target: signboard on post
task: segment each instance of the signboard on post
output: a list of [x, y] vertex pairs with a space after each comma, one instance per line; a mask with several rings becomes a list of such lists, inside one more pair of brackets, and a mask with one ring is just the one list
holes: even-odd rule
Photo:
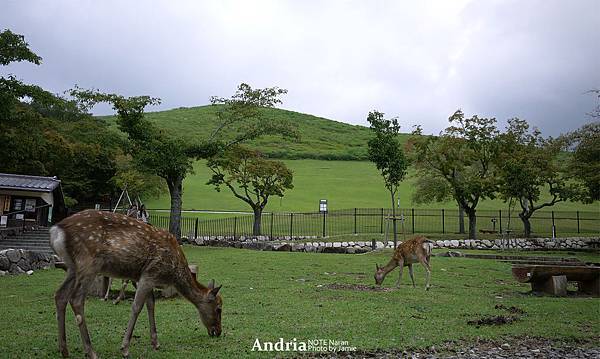
[[0, 227], [7, 227], [7, 224], [8, 216], [0, 216]]
[[319, 205], [319, 211], [322, 212], [327, 212], [327, 200], [325, 199], [321, 199]]

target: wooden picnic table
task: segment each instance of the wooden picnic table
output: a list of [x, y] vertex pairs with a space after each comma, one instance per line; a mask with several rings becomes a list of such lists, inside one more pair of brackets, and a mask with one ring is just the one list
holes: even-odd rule
[[556, 295], [566, 295], [566, 286], [567, 282], [578, 282], [579, 291], [596, 296], [600, 296], [600, 267], [596, 266], [556, 265], [549, 265], [517, 264], [512, 266], [512, 274], [520, 283], [531, 283], [532, 290], [536, 292], [544, 292]]

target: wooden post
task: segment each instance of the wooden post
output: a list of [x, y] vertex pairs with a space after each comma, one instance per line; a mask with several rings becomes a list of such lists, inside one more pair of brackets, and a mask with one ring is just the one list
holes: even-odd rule
[[196, 217], [195, 222], [194, 239], [197, 239], [198, 235], [198, 231], [199, 219], [200, 218]]
[[381, 208], [380, 225], [380, 233], [383, 234], [383, 230], [384, 214], [384, 208]]
[[293, 235], [293, 213], [290, 213], [290, 240], [292, 239]]
[[532, 290], [535, 292], [543, 292], [557, 296], [567, 296], [567, 277], [564, 275], [560, 275], [558, 276], [553, 276], [549, 277], [546, 281], [542, 282], [532, 282]]
[[354, 234], [357, 234], [357, 208], [354, 208]]
[[323, 211], [323, 215], [322, 228], [322, 237], [324, 238], [326, 235], [326, 211]]
[[237, 224], [237, 217], [234, 217], [234, 221], [233, 234], [233, 238], [234, 242], [236, 240]]
[[445, 210], [443, 209], [441, 210], [442, 216], [442, 233], [445, 234]]
[[555, 218], [554, 211], [551, 212], [552, 220], [552, 238], [556, 238], [556, 233]]
[[579, 235], [580, 231], [580, 220], [579, 209], [576, 213], [577, 219], [577, 232]]
[[271, 216], [270, 231], [270, 238], [272, 241], [273, 237], [273, 232], [274, 218], [274, 214], [275, 213], [271, 212]]
[[499, 233], [502, 234], [502, 210], [499, 210]]
[[414, 208], [411, 209], [412, 225], [412, 232], [414, 235], [415, 231], [415, 212]]

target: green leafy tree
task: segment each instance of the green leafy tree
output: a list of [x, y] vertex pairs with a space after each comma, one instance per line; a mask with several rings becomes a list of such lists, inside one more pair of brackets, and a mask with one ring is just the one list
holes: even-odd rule
[[568, 166], [574, 180], [581, 186], [575, 195], [575, 199], [586, 203], [590, 203], [600, 200], [600, 122], [596, 121], [584, 125], [579, 129], [562, 137], [567, 144], [567, 148], [571, 154]]
[[390, 195], [393, 221], [394, 243], [394, 247], [396, 247], [397, 241], [396, 202], [396, 197], [400, 183], [402, 182], [406, 175], [409, 162], [404, 153], [400, 140], [400, 127], [396, 118], [388, 119], [384, 119], [384, 114], [377, 111], [373, 111], [368, 114], [367, 120], [374, 135], [368, 142], [368, 154], [369, 160], [373, 162], [382, 175], [386, 189], [389, 191]]
[[498, 185], [495, 163], [499, 150], [498, 139], [499, 132], [496, 127], [496, 120], [492, 118], [481, 118], [476, 115], [470, 118], [465, 118], [463, 112], [458, 110], [449, 119], [451, 125], [444, 130], [439, 136], [423, 136], [419, 127], [413, 133], [411, 153], [419, 178], [416, 184], [418, 193], [427, 190], [436, 191], [427, 196], [422, 196], [423, 199], [442, 201], [451, 196], [465, 212], [469, 219], [469, 237], [475, 239], [477, 234], [476, 223], [476, 208], [480, 201], [486, 198], [494, 198], [497, 191]]
[[[529, 238], [532, 231], [530, 219], [537, 210], [568, 200], [574, 195], [574, 188], [567, 179], [567, 174], [561, 160], [563, 141], [543, 138], [537, 129], [530, 131], [529, 125], [526, 121], [518, 119], [510, 119], [506, 132], [499, 136], [501, 149], [498, 159], [499, 192], [505, 200], [515, 199], [520, 205], [521, 209], [519, 216], [523, 223], [524, 235]], [[549, 200], [541, 201], [542, 195], [546, 190], [549, 195]]]
[[[108, 183], [114, 174], [114, 155], [118, 148], [118, 143], [114, 141], [105, 123], [94, 120], [74, 102], [50, 93], [35, 85], [25, 84], [11, 75], [0, 77], [0, 152], [7, 154], [0, 163], [0, 171], [5, 172], [49, 176], [58, 176], [62, 181], [63, 188], [69, 203], [74, 203], [99, 196], [110, 194], [114, 187]], [[41, 58], [30, 50], [22, 35], [14, 34], [9, 29], [0, 33], [0, 65], [7, 65], [12, 62], [26, 61], [36, 65], [41, 64]]]
[[160, 99], [145, 96], [125, 97], [115, 94], [106, 94], [93, 90], [73, 89], [70, 94], [79, 100], [80, 106], [90, 108], [100, 102], [110, 103], [117, 113], [117, 123], [120, 130], [127, 134], [129, 140], [128, 152], [134, 160], [137, 167], [164, 179], [169, 190], [171, 202], [169, 231], [177, 237], [181, 238], [181, 220], [183, 181], [188, 174], [192, 173], [194, 160], [209, 158], [225, 150], [232, 145], [256, 138], [263, 134], [294, 134], [293, 128], [289, 123], [272, 121], [263, 117], [259, 107], [269, 107], [281, 101], [276, 97], [286, 92], [278, 88], [254, 89], [243, 83], [231, 99], [213, 98], [212, 103], [220, 106], [219, 117], [219, 124], [208, 139], [204, 139], [196, 143], [188, 143], [184, 139], [172, 136], [160, 130], [143, 117], [146, 106], [160, 104]]
[[247, 149], [240, 146], [236, 146], [226, 151], [223, 155], [211, 158], [207, 165], [213, 173], [212, 177], [207, 184], [214, 185], [216, 190], [220, 192], [220, 187], [225, 186], [238, 198], [247, 203], [252, 209], [254, 214], [253, 235], [261, 235], [261, 223], [262, 213], [268, 202], [270, 196], [276, 196], [283, 197], [286, 190], [294, 188], [292, 183], [293, 177], [292, 173], [282, 161], [269, 160], [263, 157], [259, 152]]

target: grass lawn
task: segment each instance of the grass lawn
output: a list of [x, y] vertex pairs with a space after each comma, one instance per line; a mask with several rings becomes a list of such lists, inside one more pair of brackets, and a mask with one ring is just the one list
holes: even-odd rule
[[[418, 288], [412, 289], [407, 272], [400, 290], [381, 292], [328, 289], [327, 285], [373, 284], [374, 262], [383, 263], [389, 259], [390, 251], [357, 255], [263, 252], [227, 248], [185, 247], [189, 262], [199, 264], [199, 279], [205, 283], [212, 277], [223, 286], [223, 335], [219, 338], [209, 338], [191, 304], [182, 299], [159, 300], [157, 304], [157, 323], [161, 350], [155, 353], [150, 350], [147, 315], [140, 315], [130, 351], [133, 357], [220, 357], [224, 358], [258, 356], [251, 348], [256, 338], [262, 341], [323, 339], [344, 340], [361, 350], [423, 348], [453, 340], [493, 339], [528, 335], [547, 338], [596, 340], [600, 335], [600, 299], [584, 297], [553, 298], [528, 295], [529, 285], [517, 283], [511, 276], [510, 265], [494, 261], [458, 258], [432, 258], [432, 290], [424, 291], [424, 273], [418, 265], [415, 272]], [[57, 357], [56, 339], [57, 333], [53, 300], [53, 293], [63, 280], [64, 272], [59, 269], [37, 271], [31, 276], [0, 276], [0, 307], [2, 311], [0, 330], [1, 357]], [[129, 316], [131, 300], [116, 306], [96, 299], [88, 299], [86, 309], [88, 326], [95, 349], [101, 357], [117, 357], [122, 336]], [[498, 304], [522, 308], [526, 313], [520, 320], [506, 325], [476, 327], [466, 322], [484, 316], [508, 313], [494, 307]], [[73, 357], [82, 357], [81, 342], [72, 312], [67, 310], [67, 324], [69, 348]], [[383, 285], [393, 287], [397, 274], [394, 270]], [[553, 255], [572, 256], [554, 251]], [[261, 353], [271, 358], [275, 353]]]

